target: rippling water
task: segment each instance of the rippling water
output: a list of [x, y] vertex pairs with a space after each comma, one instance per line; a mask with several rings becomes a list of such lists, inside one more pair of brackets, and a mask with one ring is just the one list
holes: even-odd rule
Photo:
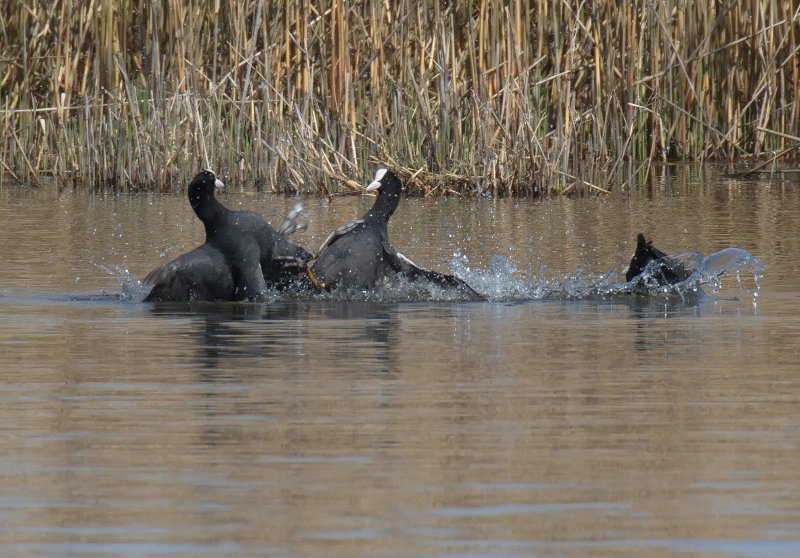
[[[800, 222], [800, 186], [793, 176], [738, 182], [718, 178], [713, 167], [669, 167], [654, 188], [597, 199], [512, 200], [404, 199], [389, 227], [394, 244], [417, 263], [468, 277], [493, 299], [485, 303], [275, 299], [263, 304], [152, 305], [136, 302], [134, 278], [202, 242], [202, 232], [183, 196], [93, 195], [54, 190], [0, 189], [5, 241], [0, 246], [0, 452], [0, 556], [618, 556], [787, 557], [800, 555], [800, 284], [795, 249]], [[667, 253], [690, 252], [707, 274], [700, 289], [647, 297], [616, 292], [640, 230]], [[311, 226], [295, 238], [304, 245], [317, 246], [332, 228], [364, 212], [371, 199], [307, 200]], [[276, 222], [296, 199], [228, 194], [223, 203], [259, 210]]]

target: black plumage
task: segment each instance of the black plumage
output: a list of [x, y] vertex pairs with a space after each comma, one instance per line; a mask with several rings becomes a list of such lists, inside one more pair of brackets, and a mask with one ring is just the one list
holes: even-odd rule
[[402, 183], [395, 173], [386, 169], [380, 169], [366, 191], [377, 191], [377, 197], [372, 207], [362, 217], [334, 230], [320, 248], [317, 259], [311, 268], [319, 283], [329, 288], [373, 289], [385, 280], [401, 275], [410, 281], [425, 280], [446, 289], [458, 289], [469, 299], [479, 299], [483, 298], [464, 282], [456, 277], [420, 267], [397, 251], [389, 242], [387, 226], [389, 219], [398, 206], [402, 190]]
[[[647, 241], [644, 235], [640, 233], [637, 236], [637, 246], [626, 273], [626, 281], [630, 282], [638, 276], [650, 265], [651, 277], [660, 285], [670, 285], [678, 283], [688, 278], [691, 272], [678, 262], [671, 259], [668, 255], [654, 247], [651, 241]], [[657, 262], [652, 264], [649, 262]]]
[[306, 263], [312, 255], [275, 230], [259, 215], [254, 212], [231, 210], [216, 200], [215, 191], [223, 185], [209, 169], [194, 177], [188, 188], [189, 201], [195, 213], [204, 225], [206, 237], [203, 245], [152, 271], [142, 283], [152, 287], [144, 301], [231, 300], [256, 300], [269, 287], [278, 287], [305, 272]]

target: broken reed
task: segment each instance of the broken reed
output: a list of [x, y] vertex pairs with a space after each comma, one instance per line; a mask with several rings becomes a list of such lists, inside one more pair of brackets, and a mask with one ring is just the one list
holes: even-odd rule
[[183, 185], [201, 167], [210, 165], [234, 182], [278, 192], [327, 193], [357, 189], [379, 165], [397, 168], [417, 193], [432, 194], [452, 192], [528, 195], [585, 190], [609, 190], [648, 167], [633, 162], [671, 158], [733, 160], [791, 148], [800, 132], [800, 9], [793, 0], [587, 2], [396, 0], [287, 2], [239, 1], [30, 0], [22, 5], [9, 1], [0, 6], [0, 120], [0, 181], [35, 182], [47, 176], [87, 186], [166, 190]]

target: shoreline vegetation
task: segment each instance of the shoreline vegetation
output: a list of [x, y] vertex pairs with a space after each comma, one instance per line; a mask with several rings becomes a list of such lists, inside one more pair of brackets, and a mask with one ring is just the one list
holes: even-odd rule
[[329, 195], [360, 191], [379, 165], [395, 169], [412, 195], [523, 195], [605, 193], [645, 181], [652, 162], [665, 160], [757, 162], [797, 160], [800, 131], [800, 9], [794, 0], [586, 2], [401, 0], [243, 1], [29, 0], [0, 6], [0, 184], [35, 184], [52, 179], [77, 188], [171, 191], [181, 189], [199, 169], [211, 166], [237, 188], [280, 193]]

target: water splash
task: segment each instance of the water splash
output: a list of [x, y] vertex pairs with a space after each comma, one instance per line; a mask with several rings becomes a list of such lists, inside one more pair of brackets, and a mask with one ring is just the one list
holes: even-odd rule
[[[669, 266], [682, 266], [689, 274], [685, 280], [669, 285], [664, 284], [658, 267], [659, 261], [651, 262], [640, 275], [629, 282], [622, 281], [617, 271], [613, 270], [602, 274], [590, 274], [579, 268], [569, 275], [560, 278], [546, 275], [547, 271], [542, 270], [532, 278], [521, 278], [522, 273], [509, 257], [497, 254], [492, 256], [487, 269], [474, 269], [470, 267], [468, 257], [457, 253], [450, 263], [451, 272], [490, 301], [573, 300], [610, 300], [634, 296], [659, 297], [690, 302], [705, 294], [704, 288], [714, 297], [731, 296], [730, 289], [734, 290], [733, 298], [757, 298], [764, 269], [763, 261], [743, 249], [728, 248], [705, 257], [700, 252], [684, 252], [668, 256]], [[387, 281], [378, 288], [371, 290], [340, 290], [329, 293], [306, 292], [274, 293], [274, 299], [284, 298], [388, 303], [403, 302], [458, 302], [466, 300], [464, 293], [424, 281], [411, 281], [398, 277]], [[150, 291], [126, 269], [117, 265], [97, 265], [120, 283], [122, 290], [121, 299], [128, 301], [142, 300]]]
[[551, 281], [547, 279], [531, 282], [520, 279], [514, 275], [519, 271], [507, 257], [497, 254], [492, 256], [487, 270], [471, 269], [468, 265], [469, 261], [466, 256], [458, 254], [450, 263], [452, 272], [478, 292], [490, 300], [531, 300], [544, 298], [552, 286]]
[[[624, 285], [637, 295], [681, 296], [703, 294], [705, 287], [714, 297], [729, 296], [736, 298], [757, 298], [760, 290], [760, 281], [764, 271], [764, 266], [762, 261], [745, 250], [734, 248], [727, 248], [705, 257], [700, 252], [684, 252], [668, 256], [660, 260], [650, 262], [643, 273]], [[658, 265], [665, 261], [671, 267], [680, 266], [689, 273], [685, 280], [672, 284], [663, 284]], [[751, 284], [744, 280], [743, 273], [749, 274], [752, 278]], [[727, 278], [733, 276], [736, 280], [732, 286]]]
[[744, 250], [736, 248], [727, 248], [711, 255], [704, 259], [700, 267], [701, 278], [707, 281], [715, 295], [722, 291], [726, 286], [723, 282], [723, 278], [727, 275], [733, 275], [738, 288], [748, 289], [746, 281], [742, 276], [742, 271], [752, 275], [753, 283], [752, 296], [754, 300], [758, 297], [761, 286], [760, 282], [764, 272], [764, 266], [763, 261]]
[[119, 282], [122, 289], [121, 299], [127, 301], [142, 300], [149, 292], [149, 287], [145, 286], [129, 272], [129, 270], [118, 265], [107, 266], [102, 264], [94, 264], [107, 273]]
[[[560, 279], [551, 277], [537, 278], [526, 281], [515, 276], [518, 271], [508, 258], [498, 255], [493, 256], [487, 270], [471, 269], [465, 256], [458, 256], [450, 263], [454, 273], [491, 301], [612, 299], [634, 296], [677, 298], [688, 302], [704, 295], [703, 287], [707, 288], [713, 296], [730, 296], [729, 288], [733, 287], [737, 292], [732, 296], [736, 298], [757, 297], [760, 289], [760, 281], [764, 271], [763, 261], [744, 250], [736, 248], [728, 248], [705, 257], [700, 252], [684, 252], [668, 256], [664, 261], [651, 261], [641, 274], [629, 282], [621, 280], [617, 271], [613, 270], [600, 275], [586, 274], [581, 267], [570, 275]], [[680, 267], [686, 272], [686, 279], [674, 284], [664, 284], [662, 272], [658, 265], [666, 262], [673, 269]], [[729, 277], [735, 278], [735, 285], [729, 285]], [[746, 275], [752, 276], [752, 281], [747, 280]]]

